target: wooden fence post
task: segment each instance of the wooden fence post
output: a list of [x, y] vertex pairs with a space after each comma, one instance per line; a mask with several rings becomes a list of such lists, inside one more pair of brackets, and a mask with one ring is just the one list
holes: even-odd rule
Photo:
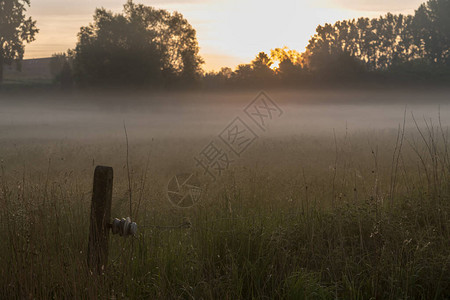
[[111, 167], [97, 166], [94, 173], [93, 188], [91, 207], [90, 221], [89, 238], [87, 258], [88, 266], [91, 271], [100, 274], [106, 269], [108, 257], [109, 226], [111, 215], [112, 190], [113, 184], [113, 170]]

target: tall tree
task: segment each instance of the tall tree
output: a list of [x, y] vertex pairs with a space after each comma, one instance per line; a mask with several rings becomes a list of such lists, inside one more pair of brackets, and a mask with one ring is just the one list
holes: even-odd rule
[[268, 83], [273, 79], [274, 71], [269, 67], [271, 67], [273, 63], [269, 56], [265, 53], [264, 52], [260, 52], [252, 62], [251, 67], [252, 67], [253, 79], [254, 79], [256, 84], [258, 84], [265, 85], [263, 84]]
[[433, 63], [444, 64], [450, 64], [450, 0], [430, 0], [426, 3], [421, 5], [415, 12], [413, 23], [413, 28], [416, 44], [420, 49], [422, 55], [429, 61]]
[[332, 56], [343, 58], [346, 56], [354, 57], [365, 63], [366, 67], [370, 70], [385, 70], [394, 64], [404, 63], [417, 57], [417, 47], [414, 43], [413, 34], [411, 27], [413, 17], [409, 15], [407, 16], [401, 14], [395, 15], [388, 13], [387, 15], [371, 19], [362, 17], [355, 20], [339, 21], [333, 24], [327, 24], [317, 27], [316, 32], [312, 37], [307, 48], [310, 52], [310, 60], [309, 64], [312, 68], [311, 62], [316, 58], [315, 62], [321, 64], [326, 64], [326, 60]]
[[176, 82], [194, 80], [201, 72], [200, 66], [204, 62], [198, 54], [199, 50], [195, 31], [184, 17], [177, 12], [173, 13], [148, 6], [134, 4], [131, 0], [124, 5], [124, 10], [122, 14], [115, 14], [104, 9], [97, 9], [94, 18], [94, 22], [88, 26], [82, 27], [78, 36], [79, 40], [75, 49], [74, 67], [75, 75], [79, 82], [87, 84], [101, 84], [105, 85], [130, 84], [150, 85], [161, 84], [169, 85]]
[[36, 21], [33, 21], [31, 17], [26, 18], [25, 14], [27, 6], [30, 6], [30, 0], [0, 0], [0, 85], [3, 81], [3, 65], [10, 65], [15, 61], [19, 67], [24, 54], [24, 43], [29, 43], [35, 40], [35, 35], [39, 32], [36, 26]]
[[158, 9], [140, 4], [135, 4], [131, 1], [128, 1], [124, 8], [125, 15], [132, 20], [136, 20], [143, 23], [147, 28], [153, 32], [154, 36], [153, 40], [161, 54], [161, 66], [164, 77], [174, 81], [177, 78], [187, 81], [198, 76], [201, 72], [201, 65], [205, 62], [199, 55], [199, 48], [195, 30], [187, 20], [180, 13], [176, 12], [170, 13], [168, 10]]
[[153, 32], [147, 31], [143, 23], [132, 20], [121, 14], [114, 14], [104, 9], [97, 9], [94, 18], [94, 22], [88, 26], [82, 27], [78, 37], [79, 40], [74, 51], [74, 68], [75, 76], [79, 83], [83, 85], [136, 85], [143, 84], [158, 83], [160, 78], [160, 54], [153, 40], [154, 36]]

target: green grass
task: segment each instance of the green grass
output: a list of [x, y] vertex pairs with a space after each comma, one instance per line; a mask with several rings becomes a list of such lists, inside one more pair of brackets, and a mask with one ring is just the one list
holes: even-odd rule
[[[90, 273], [86, 265], [90, 201], [93, 170], [96, 164], [112, 165], [115, 172], [112, 217], [129, 216], [124, 144], [122, 140], [90, 141], [0, 141], [2, 165], [0, 207], [0, 299], [317, 299], [444, 299], [450, 297], [450, 163], [445, 128], [427, 128], [422, 139], [416, 129], [408, 129], [401, 148], [395, 131], [362, 132], [337, 136], [305, 135], [260, 140], [224, 175], [215, 183], [207, 182], [201, 202], [188, 210], [172, 207], [165, 194], [165, 187], [170, 177], [194, 167], [192, 158], [208, 140], [192, 140], [159, 139], [130, 143], [133, 204], [136, 211], [133, 216], [139, 226], [139, 234], [134, 238], [111, 237], [108, 269], [100, 277]], [[190, 228], [172, 229], [163, 227], [181, 224], [185, 218], [193, 224]], [[146, 166], [148, 150], [150, 154], [148, 170]]]

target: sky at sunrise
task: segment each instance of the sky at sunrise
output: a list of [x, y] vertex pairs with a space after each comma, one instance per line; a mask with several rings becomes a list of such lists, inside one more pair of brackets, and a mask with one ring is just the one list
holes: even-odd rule
[[[280, 0], [276, 1], [256, 0], [135, 0], [134, 2], [182, 13], [196, 30], [201, 54], [205, 61], [204, 70], [217, 70], [224, 66], [234, 67], [240, 63], [248, 63], [261, 51], [269, 52], [273, 48], [285, 46], [303, 52], [309, 40], [318, 24], [331, 23], [340, 20], [361, 17], [375, 17], [389, 12], [411, 14], [424, 0], [318, 0], [314, 1], [298, 0]], [[126, 0], [31, 0], [31, 6], [27, 11], [36, 21], [40, 32], [34, 42], [26, 46], [25, 58], [33, 58], [48, 57], [57, 52], [63, 52], [70, 48], [74, 48], [79, 28], [91, 22], [95, 8], [102, 7], [119, 13]]]

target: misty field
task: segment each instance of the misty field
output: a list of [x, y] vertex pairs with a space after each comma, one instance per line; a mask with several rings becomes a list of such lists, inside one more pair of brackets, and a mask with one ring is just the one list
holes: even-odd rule
[[[131, 95], [124, 93], [109, 96], [72, 94], [68, 95], [0, 95], [0, 150], [1, 168], [0, 187], [0, 299], [444, 299], [450, 297], [450, 107], [448, 92], [382, 91], [279, 92], [268, 93], [283, 111], [283, 116], [273, 120], [265, 132], [259, 131], [257, 140], [213, 182], [193, 160], [255, 97], [256, 93], [220, 93]], [[130, 239], [110, 235], [109, 266], [100, 277], [89, 272], [86, 259], [93, 171], [98, 164], [114, 167], [112, 217], [131, 217], [138, 225], [138, 234]], [[198, 172], [202, 183], [202, 195], [191, 208], [180, 208], [169, 202], [166, 185], [175, 174]], [[128, 135], [129, 169], [124, 124]], [[132, 211], [129, 210], [130, 184]]]

